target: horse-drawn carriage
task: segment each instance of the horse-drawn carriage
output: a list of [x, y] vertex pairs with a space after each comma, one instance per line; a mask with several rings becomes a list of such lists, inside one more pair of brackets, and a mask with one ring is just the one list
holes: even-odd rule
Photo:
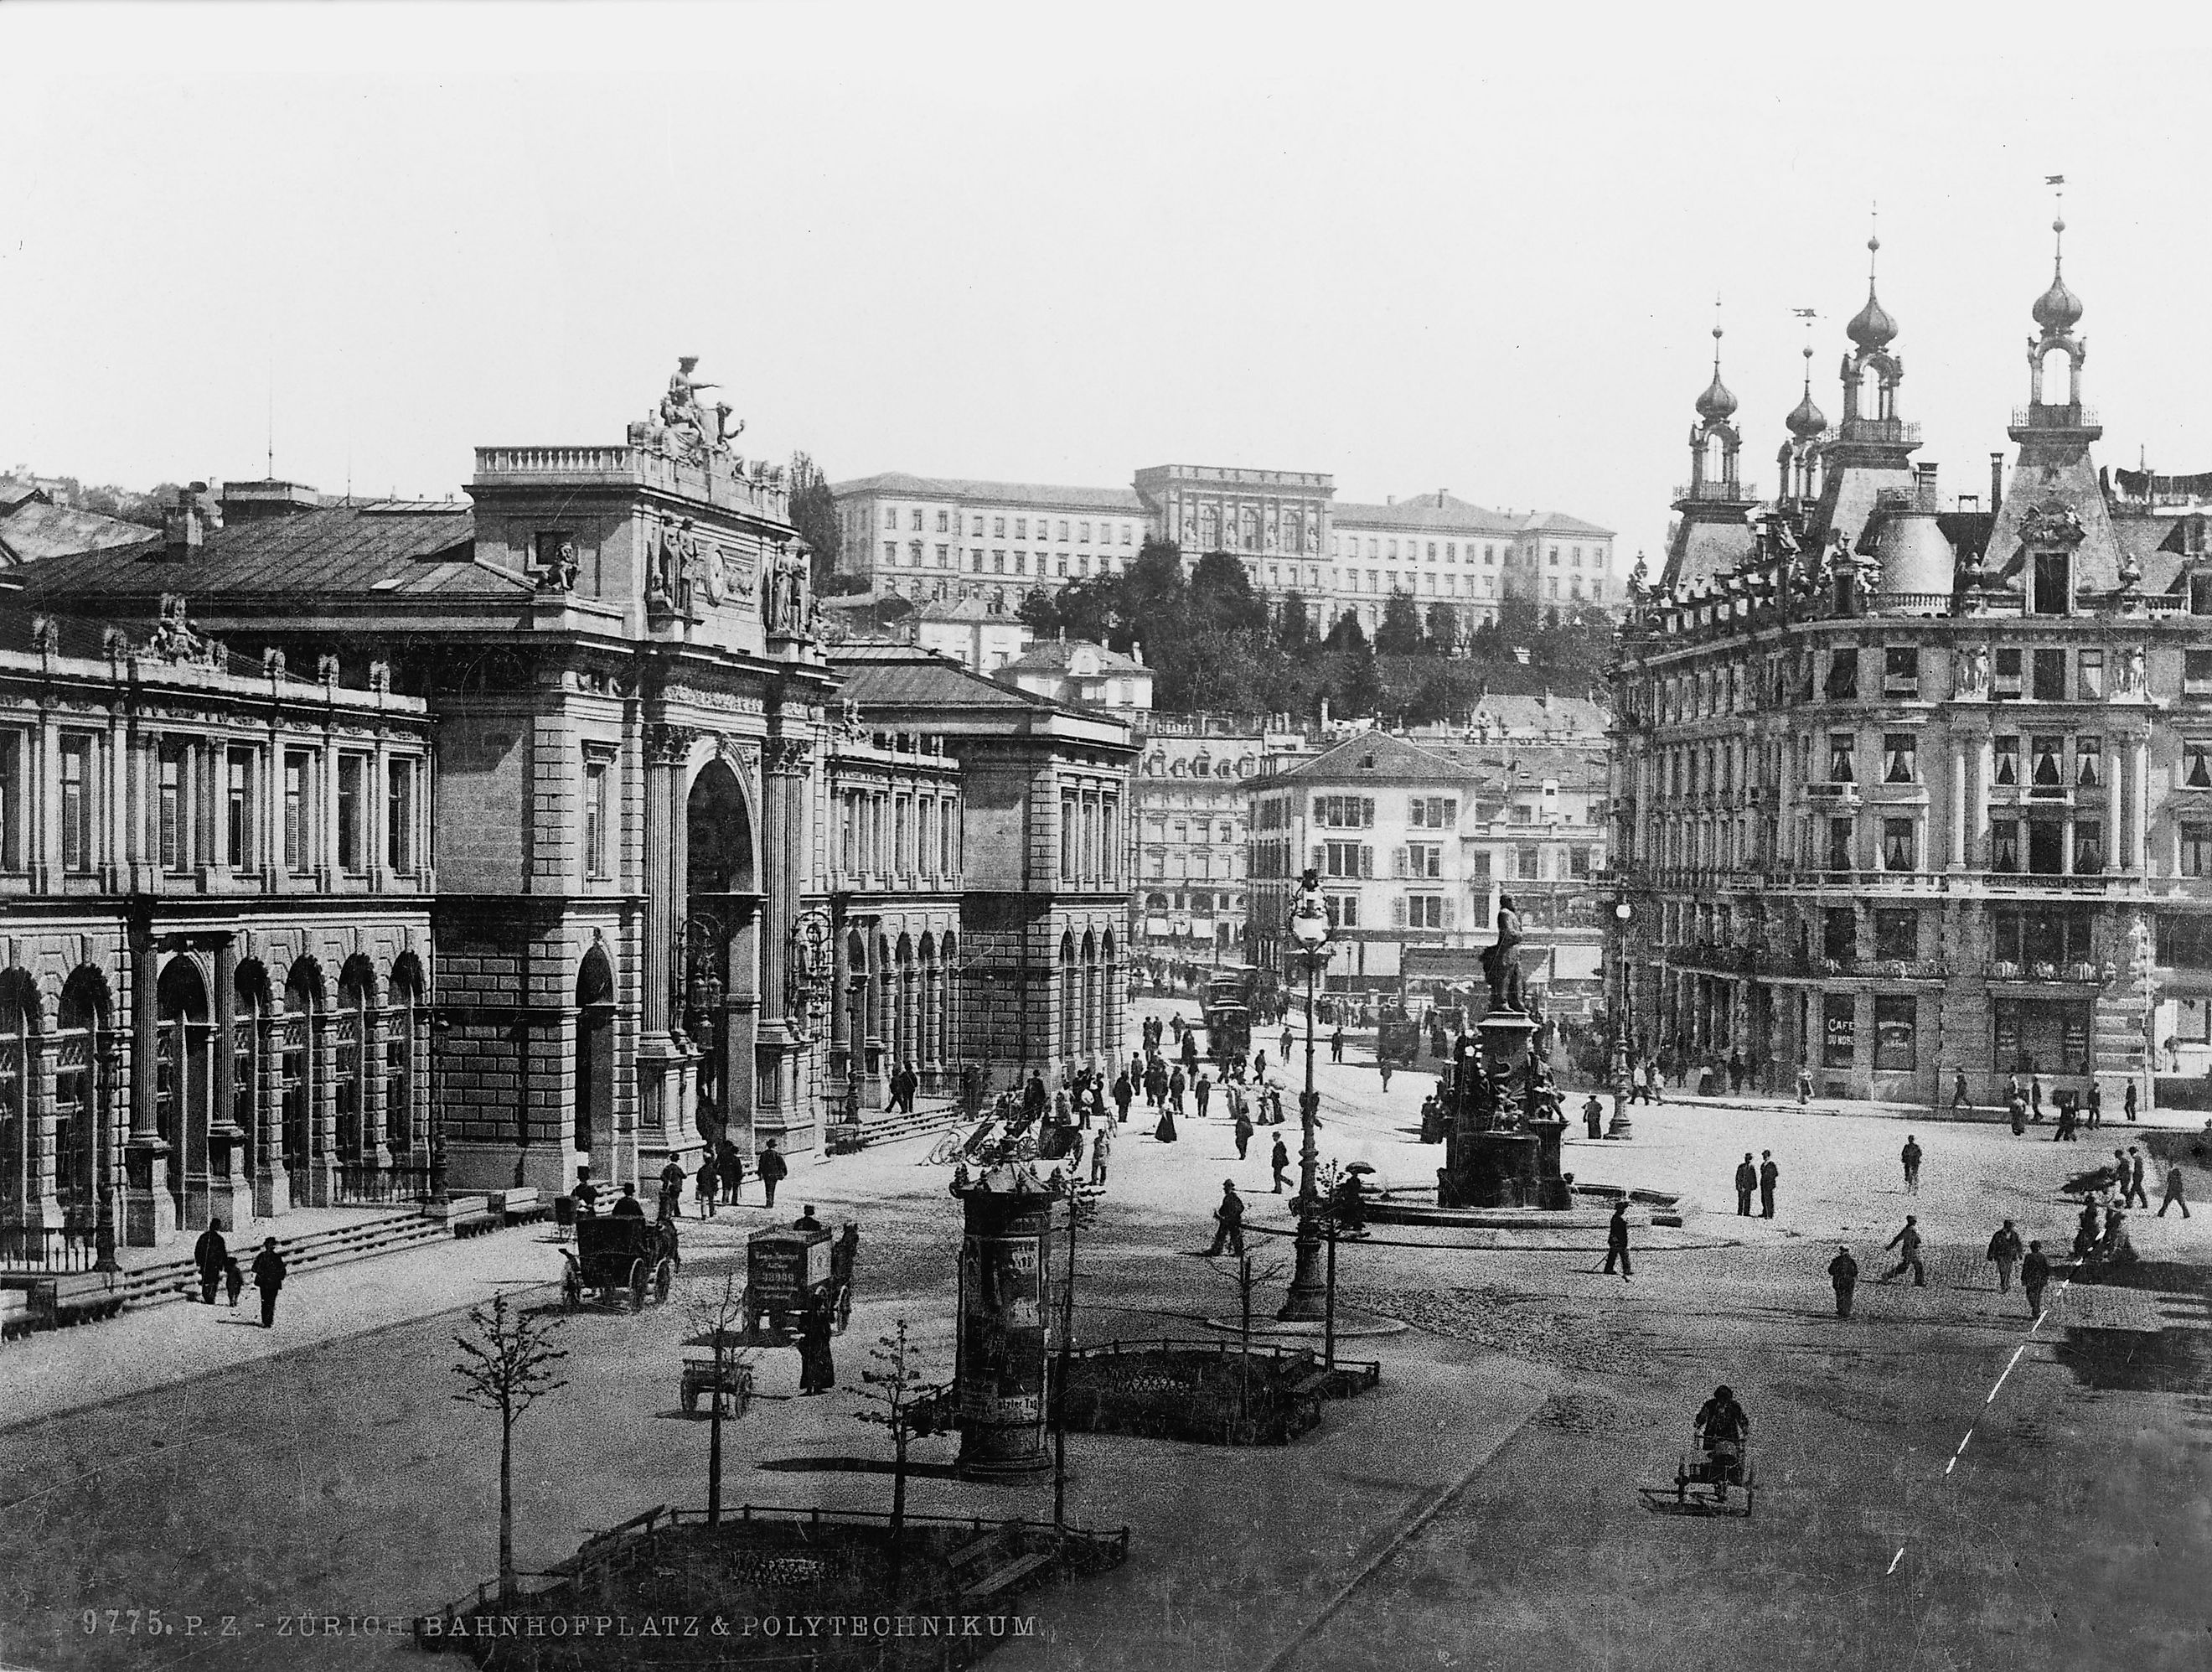
[[572, 1312], [580, 1307], [587, 1292], [597, 1302], [615, 1302], [627, 1293], [633, 1310], [642, 1310], [649, 1296], [656, 1302], [666, 1302], [680, 1259], [678, 1232], [672, 1223], [651, 1223], [639, 1216], [585, 1217], [575, 1221], [576, 1243], [562, 1250], [567, 1264], [562, 1284], [564, 1306]]

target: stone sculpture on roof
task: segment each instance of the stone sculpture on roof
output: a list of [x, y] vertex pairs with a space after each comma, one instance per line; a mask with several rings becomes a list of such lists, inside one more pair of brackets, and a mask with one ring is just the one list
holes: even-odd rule
[[700, 391], [715, 389], [720, 386], [692, 377], [698, 356], [682, 356], [653, 417], [630, 427], [631, 444], [649, 446], [664, 453], [702, 461], [710, 454], [727, 453], [730, 443], [744, 429], [744, 420], [731, 424], [732, 407], [725, 402], [707, 407], [700, 398]]

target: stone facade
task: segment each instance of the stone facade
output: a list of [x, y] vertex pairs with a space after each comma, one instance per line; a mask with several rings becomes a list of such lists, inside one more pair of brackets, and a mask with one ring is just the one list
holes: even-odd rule
[[[2020, 452], [2008, 481], [1945, 503], [1898, 407], [1897, 325], [1873, 295], [1847, 328], [1844, 422], [1832, 431], [1807, 392], [1787, 422], [1784, 498], [1755, 506], [1727, 462], [1694, 477], [1667, 575], [1631, 623], [1617, 676], [1613, 769], [1618, 881], [1629, 913], [1616, 972], [1638, 1043], [1759, 1057], [1781, 1088], [1802, 1067], [1827, 1095], [1948, 1102], [1961, 1074], [1972, 1100], [1998, 1103], [2014, 1073], [2083, 1091], [2094, 1078], [2113, 1108], [2126, 1081], [2149, 1092], [2154, 1048], [2212, 988], [2204, 914], [2212, 905], [2211, 586], [2194, 518], [2104, 482], [2089, 453], [2101, 430], [2081, 401], [2080, 305], [2056, 277], [2033, 309], [2031, 398], [2008, 430]], [[1701, 447], [1735, 410], [1717, 369], [1699, 404]]]
[[36, 611], [9, 598], [0, 610], [0, 1264], [82, 1266], [101, 1243], [156, 1246], [217, 1221], [231, 1228], [297, 1207], [426, 1195], [438, 1146], [430, 1082], [432, 746], [426, 704], [392, 690], [380, 663], [359, 684], [292, 677], [278, 657], [260, 666], [201, 635], [175, 596], [160, 599], [150, 633]]

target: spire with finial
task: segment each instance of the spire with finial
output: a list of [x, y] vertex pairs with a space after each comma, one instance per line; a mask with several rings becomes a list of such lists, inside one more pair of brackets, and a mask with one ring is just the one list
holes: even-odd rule
[[1865, 306], [1846, 325], [1846, 334], [1854, 344], [1869, 351], [1884, 350], [1898, 333], [1898, 324], [1879, 303], [1876, 295], [1876, 267], [1881, 241], [1878, 235], [1878, 207], [1874, 214], [1875, 224], [1867, 244], [1869, 253], [1869, 296]]
[[1715, 344], [1712, 379], [1697, 401], [1696, 410], [1707, 423], [1718, 423], [1726, 422], [1738, 408], [1737, 399], [1722, 380], [1720, 368], [1720, 343], [1724, 332], [1719, 322], [1722, 299], [1716, 297], [1716, 323], [1711, 331]]
[[2047, 338], [2067, 335], [2083, 315], [2083, 305], [2063, 283], [2063, 235], [2066, 227], [2063, 216], [2063, 176], [2050, 176], [2045, 182], [2055, 187], [2055, 214], [2051, 225], [2054, 236], [2054, 274], [2051, 286], [2034, 303], [2031, 315]]
[[1810, 339], [1812, 321], [1815, 316], [1814, 311], [1808, 308], [1797, 310], [1799, 316], [1805, 321], [1807, 337], [1802, 351], [1805, 365], [1803, 386], [1800, 402], [1785, 420], [1785, 425], [1793, 435], [1802, 441], [1809, 441], [1820, 435], [1826, 429], [1826, 420], [1810, 395], [1810, 373], [1814, 350]]

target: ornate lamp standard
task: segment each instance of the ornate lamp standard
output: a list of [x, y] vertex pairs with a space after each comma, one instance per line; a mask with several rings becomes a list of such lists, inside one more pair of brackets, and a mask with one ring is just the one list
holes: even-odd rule
[[1630, 1008], [1627, 992], [1626, 936], [1633, 909], [1625, 898], [1619, 898], [1613, 903], [1613, 933], [1611, 1042], [1609, 1068], [1613, 1108], [1607, 1135], [1612, 1139], [1626, 1139], [1632, 1135], [1632, 1123], [1626, 1113], [1629, 1091], [1628, 1050]]
[[1299, 1099], [1303, 1136], [1300, 1160], [1300, 1190], [1292, 1205], [1300, 1218], [1295, 1245], [1296, 1266], [1284, 1306], [1276, 1316], [1279, 1322], [1326, 1322], [1328, 1314], [1328, 1287], [1318, 1268], [1324, 1239], [1318, 1213], [1316, 1127], [1319, 1099], [1315, 1085], [1315, 988], [1317, 973], [1328, 963], [1329, 924], [1316, 871], [1309, 869], [1303, 875], [1301, 891], [1292, 904], [1285, 927], [1304, 968], [1306, 980], [1304, 1088]]

